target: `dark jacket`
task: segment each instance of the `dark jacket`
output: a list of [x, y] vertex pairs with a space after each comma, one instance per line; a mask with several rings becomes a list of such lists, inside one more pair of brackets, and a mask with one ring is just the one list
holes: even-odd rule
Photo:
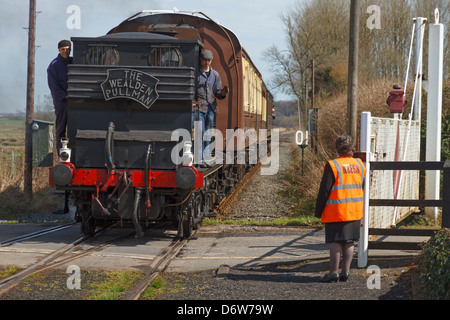
[[327, 163], [325, 167], [320, 186], [315, 208], [315, 217], [320, 218], [325, 207], [332, 188], [335, 182], [335, 178], [332, 170], [329, 164]]
[[67, 61], [62, 58], [60, 54], [58, 55], [50, 64], [47, 69], [48, 83], [54, 103], [57, 103], [63, 100], [65, 100], [68, 95], [68, 64], [72, 64], [74, 58], [70, 57]]
[[221, 99], [219, 100], [226, 98], [220, 94], [220, 93], [223, 88], [220, 76], [217, 71], [216, 71], [211, 68], [210, 69], [209, 77], [204, 70], [200, 68], [197, 78], [197, 87], [196, 94], [197, 98], [200, 102], [200, 111], [206, 114], [209, 105], [215, 113], [217, 109], [217, 103], [216, 98]]

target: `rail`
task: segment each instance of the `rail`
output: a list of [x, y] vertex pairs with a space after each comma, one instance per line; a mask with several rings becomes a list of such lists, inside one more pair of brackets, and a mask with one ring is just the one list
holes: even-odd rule
[[[70, 255], [67, 259], [62, 257], [67, 253], [73, 251], [89, 239], [100, 234], [115, 224], [110, 224], [98, 230], [97, 230], [93, 236], [82, 236], [47, 255], [30, 266], [11, 276], [0, 280], [0, 296], [21, 282], [30, 275], [55, 267], [72, 260], [77, 259], [99, 249], [111, 244], [115, 241], [118, 241], [125, 237], [115, 238], [105, 243], [96, 245], [92, 248], [78, 254]], [[126, 237], [130, 236], [132, 234], [128, 234]], [[23, 237], [19, 241], [24, 239]]]
[[120, 300], [139, 300], [142, 294], [147, 288], [156, 278], [161, 272], [163, 272], [170, 263], [179, 253], [188, 242], [189, 238], [185, 239], [177, 239], [172, 242], [170, 246], [166, 248], [157, 256], [149, 267], [145, 271], [144, 275], [136, 284], [121, 295]]

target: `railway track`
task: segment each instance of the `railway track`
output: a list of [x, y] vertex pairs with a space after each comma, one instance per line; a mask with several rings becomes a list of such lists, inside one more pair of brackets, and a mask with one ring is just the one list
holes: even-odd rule
[[[89, 249], [79, 253], [73, 253], [73, 251], [77, 250], [85, 241], [98, 235], [114, 225], [112, 224], [100, 229], [92, 236], [82, 236], [68, 244], [54, 251], [30, 266], [7, 278], [0, 280], [0, 296], [24, 280], [28, 276], [60, 265], [87, 255], [93, 252], [101, 249], [118, 241], [135, 234], [134, 232], [108, 241], [97, 245]], [[41, 235], [61, 230], [71, 226], [69, 225], [58, 226], [61, 228], [52, 228], [44, 230], [40, 232], [29, 234], [12, 239], [7, 240], [2, 243], [5, 246]], [[68, 258], [63, 256], [68, 253], [72, 253]]]
[[215, 210], [214, 209], [215, 213], [222, 217], [226, 215], [235, 202], [240, 192], [244, 189], [247, 184], [251, 180], [254, 175], [259, 169], [261, 166], [261, 162], [258, 162], [244, 177], [242, 181], [235, 187], [231, 193], [223, 199]]
[[[9, 277], [0, 280], [0, 296], [22, 282], [29, 276], [33, 274], [57, 267], [99, 251], [120, 241], [135, 235], [134, 231], [125, 234], [95, 245], [88, 249], [83, 250], [81, 247], [89, 239], [94, 238], [111, 227], [116, 224], [112, 224], [99, 230], [92, 236], [81, 236], [72, 242], [49, 254], [32, 265]], [[148, 267], [143, 277], [131, 288], [122, 294], [120, 300], [138, 300], [141, 295], [152, 282], [169, 264], [179, 253], [189, 240], [187, 239], [176, 238], [154, 258], [152, 262]], [[7, 246], [22, 241], [42, 235], [66, 229], [75, 223], [70, 223], [17, 237], [6, 240], [1, 243], [1, 246]]]
[[[243, 179], [233, 190], [230, 195], [227, 196], [223, 199], [221, 201], [217, 207], [213, 212], [222, 217], [226, 216], [229, 211], [236, 201], [238, 196], [245, 187], [251, 180], [252, 178], [258, 171], [261, 167], [261, 160], [254, 166], [253, 166], [249, 172], [247, 172]], [[272, 150], [268, 153], [267, 157], [271, 156], [272, 152], [279, 148], [279, 147], [285, 143], [289, 143], [292, 138], [292, 132], [287, 132], [280, 135], [280, 141], [278, 145]]]
[[125, 292], [121, 294], [120, 300], [138, 300], [142, 294], [147, 288], [156, 278], [160, 273], [164, 271], [169, 264], [179, 253], [187, 243], [188, 243], [189, 239], [175, 239], [171, 244], [171, 245], [164, 250], [154, 259], [152, 263], [147, 269], [143, 277], [131, 288]]

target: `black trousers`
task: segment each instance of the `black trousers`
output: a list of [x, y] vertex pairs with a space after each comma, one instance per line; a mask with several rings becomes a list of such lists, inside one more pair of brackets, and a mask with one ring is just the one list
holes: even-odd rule
[[66, 137], [67, 115], [67, 99], [66, 99], [58, 101], [54, 100], [53, 99], [56, 118], [55, 128], [56, 134], [56, 144], [58, 155], [59, 155], [60, 148], [62, 147], [61, 140], [61, 138]]

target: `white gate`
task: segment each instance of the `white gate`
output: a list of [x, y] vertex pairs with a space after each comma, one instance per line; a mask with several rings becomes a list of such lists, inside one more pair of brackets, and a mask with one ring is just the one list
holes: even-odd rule
[[[371, 153], [371, 157], [370, 161], [420, 161], [420, 125], [419, 121], [411, 121], [410, 126], [408, 120], [401, 120], [389, 118], [380, 118], [370, 117], [370, 144], [369, 149]], [[370, 199], [419, 199], [419, 171], [415, 171], [407, 170], [403, 171], [381, 170], [371, 171], [369, 188], [370, 192]], [[397, 224], [401, 220], [419, 208], [416, 207], [370, 207], [369, 218], [368, 224], [369, 228], [387, 228]], [[409, 134], [408, 138], [405, 136]]]

